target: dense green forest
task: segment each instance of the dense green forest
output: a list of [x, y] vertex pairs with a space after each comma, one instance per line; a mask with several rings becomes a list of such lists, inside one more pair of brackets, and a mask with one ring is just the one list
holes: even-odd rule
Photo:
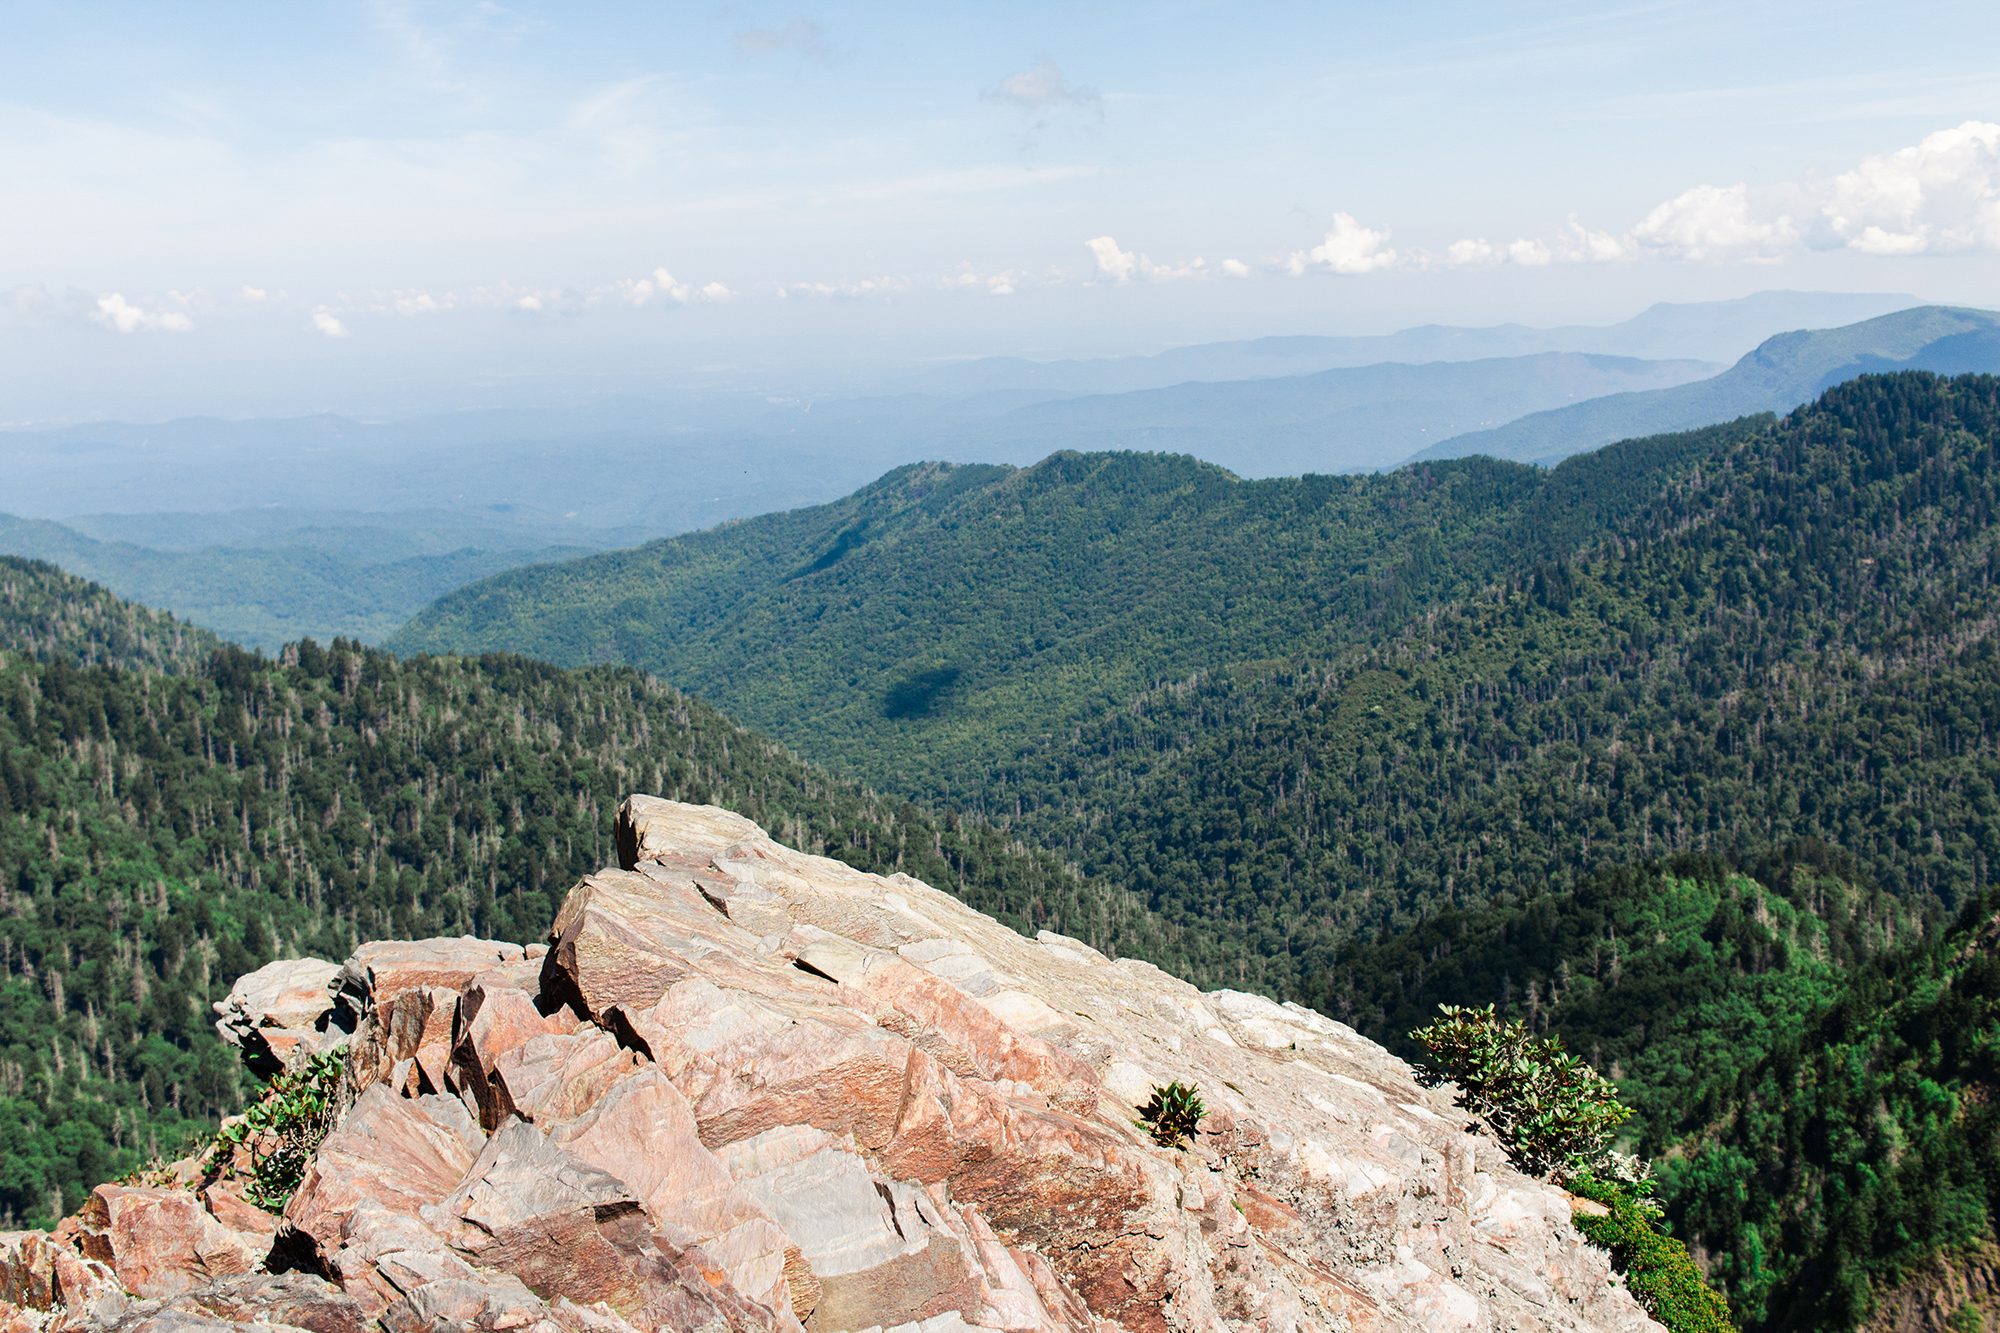
[[[1951, 932], [1857, 968], [1835, 1001], [1756, 1059], [1735, 1065], [1702, 1087], [1664, 1170], [1674, 1227], [1703, 1255], [1745, 1327], [1790, 1331], [1853, 1327], [1903, 1284], [1921, 1285], [1937, 1268], [1935, 1257], [1991, 1251], [2000, 1217], [2000, 1111], [1992, 1094], [2000, 1082], [2000, 892], [1988, 891], [1968, 903]], [[1952, 1326], [1979, 1326], [1986, 1316], [1974, 1308]]]
[[1694, 1107], [1700, 1084], [1748, 1067], [1837, 998], [1854, 968], [1921, 937], [1909, 911], [1890, 894], [1856, 884], [1848, 859], [1821, 844], [1809, 842], [1776, 850], [1745, 866], [1708, 853], [1685, 853], [1661, 862], [1599, 870], [1567, 890], [1545, 892], [1517, 905], [1445, 909], [1409, 930], [1350, 941], [1337, 956], [1330, 1012], [1408, 1057], [1421, 1054], [1406, 1034], [1434, 1017], [1439, 1003], [1491, 1004], [1540, 1032], [1553, 1033], [1618, 1082], [1623, 1100], [1637, 1112], [1623, 1131], [1646, 1157], [1665, 1153]]
[[516, 650], [569, 666], [620, 660], [653, 671], [818, 760], [880, 787], [938, 804], [974, 802], [986, 790], [984, 774], [1036, 741], [1062, 747], [1088, 718], [1117, 710], [1148, 686], [1238, 662], [1366, 644], [1442, 598], [1471, 594], [1524, 559], [1564, 556], [1653, 499], [1666, 479], [1769, 419], [1630, 443], [1547, 470], [1484, 459], [1457, 460], [1384, 475], [1312, 476], [1245, 482], [1191, 457], [1057, 453], [1031, 469], [931, 464], [901, 468], [837, 504], [760, 517], [630, 550], [506, 573], [444, 597], [388, 642], [396, 652]]
[[150, 669], [176, 673], [198, 666], [221, 641], [216, 635], [177, 620], [172, 615], [116, 597], [101, 587], [44, 562], [0, 555], [0, 649], [39, 662], [61, 661], [86, 666], [104, 665], [134, 670]]
[[[362, 940], [468, 932], [523, 941], [539, 938], [575, 877], [611, 859], [611, 817], [624, 794], [638, 790], [738, 809], [791, 843], [871, 869], [908, 871], [1027, 931], [1046, 925], [1111, 949], [1174, 960], [1174, 946], [1128, 898], [1086, 883], [1054, 857], [1013, 844], [991, 826], [928, 815], [835, 778], [630, 667], [568, 671], [516, 657], [398, 659], [339, 640], [328, 650], [305, 641], [274, 662], [222, 645], [184, 675], [0, 654], [0, 1188], [0, 1226], [51, 1223], [91, 1186], [239, 1106], [245, 1087], [234, 1053], [212, 1033], [210, 1006], [239, 974], [280, 955], [342, 958]], [[41, 606], [62, 634], [14, 626], [10, 639], [90, 654], [111, 645], [144, 661], [168, 655], [175, 628], [43, 566], [9, 565], [9, 606]]]
[[1574, 558], [1533, 565], [1466, 598], [1433, 606], [1363, 650], [1206, 672], [1143, 694], [1056, 744], [1025, 746], [1015, 763], [979, 774], [977, 814], [1145, 897], [1165, 918], [1243, 942], [1238, 981], [1335, 1009], [1340, 1001], [1336, 951], [1356, 934], [1407, 928], [1450, 907], [1518, 902], [1594, 870], [1692, 850], [1752, 854], [1812, 837], [1841, 848], [1915, 920], [1940, 922], [1987, 881], [2000, 844], [2000, 654], [1988, 637], [2000, 596], [1990, 574], [2000, 487], [2000, 380], [1909, 375], [1858, 380], [1773, 427], [1720, 447]]

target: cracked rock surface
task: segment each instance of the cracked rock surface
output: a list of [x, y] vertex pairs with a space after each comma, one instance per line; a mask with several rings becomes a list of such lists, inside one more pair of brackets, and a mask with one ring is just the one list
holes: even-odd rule
[[[569, 893], [545, 946], [452, 939], [367, 945], [349, 963], [258, 974], [218, 1010], [252, 1031], [345, 1031], [354, 1101], [274, 1227], [263, 1227], [223, 1185], [189, 1178], [184, 1189], [102, 1188], [64, 1231], [0, 1236], [0, 1332], [23, 1328], [693, 1330], [771, 1333], [1068, 1333], [1338, 1330], [1649, 1330], [1655, 1327], [1571, 1224], [1568, 1196], [1518, 1173], [1397, 1058], [1320, 1014], [1235, 991], [1200, 992], [1148, 965], [1045, 932], [1031, 941], [908, 876], [877, 877], [779, 845], [743, 817], [637, 795], [619, 811], [620, 866], [589, 875]], [[1191, 1145], [1162, 1148], [1134, 1120], [1155, 1086], [1193, 1083], [1209, 1108]]]

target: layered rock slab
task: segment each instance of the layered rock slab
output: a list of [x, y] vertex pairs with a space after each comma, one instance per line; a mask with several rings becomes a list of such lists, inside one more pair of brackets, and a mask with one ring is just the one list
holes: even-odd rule
[[[1203, 994], [1150, 967], [1047, 932], [1030, 941], [908, 876], [876, 877], [783, 847], [731, 813], [633, 796], [619, 812], [620, 865], [588, 876], [568, 895], [545, 947], [467, 940], [392, 942], [359, 950], [327, 983], [326, 1027], [349, 1028], [354, 1105], [317, 1155], [267, 1248], [280, 1277], [187, 1270], [172, 1295], [120, 1291], [117, 1267], [62, 1250], [95, 1271], [97, 1314], [65, 1313], [72, 1326], [270, 1326], [280, 1295], [301, 1314], [338, 1327], [946, 1333], [1043, 1330], [1634, 1329], [1653, 1327], [1570, 1225], [1566, 1195], [1519, 1175], [1397, 1060], [1345, 1027], [1301, 1008], [1228, 991]], [[1133, 1120], [1154, 1086], [1194, 1083], [1211, 1109], [1192, 1145], [1162, 1149]], [[22, 1250], [20, 1290], [37, 1291], [50, 1264]], [[210, 1263], [195, 1237], [178, 1246], [188, 1266]], [[282, 1008], [246, 994], [238, 1015]]]

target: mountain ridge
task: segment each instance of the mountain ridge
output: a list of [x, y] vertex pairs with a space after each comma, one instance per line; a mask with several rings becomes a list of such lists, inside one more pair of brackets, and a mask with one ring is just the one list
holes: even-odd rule
[[2000, 342], [1979, 341], [1964, 347], [1966, 364], [1905, 365], [1933, 344], [1958, 335], [2000, 329], [2000, 313], [1964, 307], [1926, 306], [1835, 329], [1801, 330], [1772, 336], [1715, 378], [1672, 388], [1618, 394], [1527, 416], [1495, 429], [1457, 436], [1412, 456], [1409, 461], [1483, 454], [1545, 464], [1627, 437], [1686, 429], [1755, 412], [1788, 412], [1841, 380], [1860, 374], [1907, 368], [1959, 373], [2000, 371]]

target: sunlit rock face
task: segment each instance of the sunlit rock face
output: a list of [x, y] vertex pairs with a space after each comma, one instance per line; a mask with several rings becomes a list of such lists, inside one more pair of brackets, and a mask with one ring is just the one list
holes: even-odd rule
[[[1124, 1330], [1648, 1329], [1654, 1326], [1571, 1226], [1568, 1196], [1522, 1176], [1383, 1048], [1308, 1010], [1229, 990], [1203, 994], [1148, 965], [1047, 933], [1031, 941], [908, 876], [877, 877], [778, 845], [750, 822], [721, 810], [632, 796], [619, 813], [620, 866], [588, 876], [570, 892], [545, 945], [443, 940], [368, 945], [346, 963], [255, 974], [218, 1011], [260, 1056], [278, 1056], [291, 1032], [305, 1048], [346, 1041], [354, 1104], [320, 1149], [274, 1231], [230, 1189], [193, 1177], [145, 1191], [107, 1187], [49, 1243], [0, 1238], [0, 1264], [19, 1267], [45, 1327], [289, 1324], [317, 1329], [752, 1330], [793, 1333]], [[1191, 1144], [1160, 1147], [1137, 1117], [1157, 1085], [1194, 1084], [1208, 1109]], [[50, 1278], [67, 1255], [75, 1301]]]

